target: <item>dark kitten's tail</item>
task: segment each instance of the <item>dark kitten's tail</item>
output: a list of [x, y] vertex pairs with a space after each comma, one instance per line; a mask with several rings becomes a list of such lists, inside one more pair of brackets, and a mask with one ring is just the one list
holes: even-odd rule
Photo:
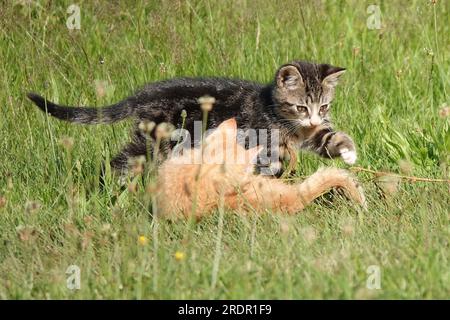
[[126, 118], [130, 116], [131, 108], [128, 108], [128, 101], [125, 100], [116, 104], [100, 108], [82, 107], [70, 107], [57, 105], [34, 93], [28, 93], [27, 96], [31, 100], [42, 110], [55, 117], [62, 120], [85, 124], [89, 124], [112, 123]]

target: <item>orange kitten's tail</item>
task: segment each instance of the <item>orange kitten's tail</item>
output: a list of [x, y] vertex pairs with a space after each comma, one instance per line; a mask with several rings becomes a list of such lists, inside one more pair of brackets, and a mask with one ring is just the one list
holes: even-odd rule
[[333, 188], [342, 188], [349, 197], [365, 208], [366, 208], [366, 202], [362, 187], [358, 184], [357, 180], [353, 178], [349, 172], [345, 170], [336, 168], [321, 168], [302, 183], [297, 186], [304, 205], [305, 206], [324, 193]]

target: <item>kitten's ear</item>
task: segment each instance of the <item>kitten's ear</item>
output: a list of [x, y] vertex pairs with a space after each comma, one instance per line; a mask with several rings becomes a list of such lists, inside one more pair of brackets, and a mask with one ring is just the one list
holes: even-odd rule
[[237, 123], [234, 117], [229, 119], [221, 123], [218, 128], [224, 135], [225, 137], [231, 141], [235, 141], [237, 137]]
[[288, 65], [280, 68], [277, 73], [276, 78], [276, 82], [278, 87], [281, 88], [285, 88], [289, 90], [294, 90], [304, 85], [303, 79], [297, 67], [296, 67], [292, 65]]
[[230, 118], [230, 119], [223, 121], [218, 127], [219, 130], [227, 131], [228, 130], [236, 131], [237, 129], [237, 123], [235, 118]]
[[223, 122], [207, 136], [205, 142], [209, 144], [218, 144], [225, 143], [225, 139], [231, 141], [236, 140], [237, 132], [237, 124], [235, 118], [231, 118]]
[[336, 86], [341, 75], [345, 73], [346, 69], [344, 68], [327, 65], [323, 73], [323, 76], [322, 85], [328, 87], [334, 87]]

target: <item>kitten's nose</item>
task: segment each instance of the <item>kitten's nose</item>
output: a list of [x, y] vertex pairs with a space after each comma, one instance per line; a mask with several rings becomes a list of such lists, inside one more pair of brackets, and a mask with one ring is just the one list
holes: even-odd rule
[[320, 117], [316, 116], [312, 116], [310, 119], [310, 122], [311, 126], [318, 126], [321, 122], [321, 121]]

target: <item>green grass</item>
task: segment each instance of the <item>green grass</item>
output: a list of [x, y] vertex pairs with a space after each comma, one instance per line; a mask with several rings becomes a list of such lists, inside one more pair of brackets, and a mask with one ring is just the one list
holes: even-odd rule
[[[197, 223], [154, 221], [142, 190], [136, 194], [120, 191], [119, 186], [112, 183], [104, 193], [97, 189], [97, 178], [101, 162], [115, 154], [127, 140], [131, 122], [108, 126], [79, 126], [48, 118], [25, 98], [26, 91], [36, 91], [57, 102], [98, 106], [114, 102], [130, 94], [147, 82], [178, 76], [228, 76], [268, 82], [279, 65], [296, 58], [331, 63], [348, 68], [336, 96], [333, 113], [336, 127], [351, 134], [358, 146], [360, 166], [400, 173], [399, 160], [410, 163], [411, 176], [449, 178], [450, 147], [449, 118], [438, 116], [441, 105], [449, 104], [450, 58], [450, 1], [439, 1], [434, 6], [428, 1], [380, 1], [382, 30], [369, 30], [366, 25], [368, 2], [322, 1], [219, 1], [145, 1], [139, 5], [131, 0], [93, 5], [91, 1], [76, 1], [81, 8], [81, 30], [69, 31], [66, 27], [68, 1], [38, 1], [7, 1], [0, 13], [0, 195], [6, 202], [0, 209], [0, 299], [57, 298], [106, 298], [156, 299], [167, 298], [295, 298], [448, 298], [450, 291], [450, 267], [449, 185], [444, 183], [403, 182], [387, 199], [382, 198], [371, 176], [362, 172], [358, 176], [366, 190], [369, 206], [368, 212], [360, 212], [346, 200], [337, 199], [331, 205], [323, 199], [296, 216], [284, 217], [269, 213], [256, 217], [225, 213], [221, 230], [218, 213]], [[305, 177], [324, 164], [345, 167], [339, 160], [329, 161], [301, 152], [297, 173]], [[66, 268], [75, 264], [81, 269], [81, 289], [72, 291], [66, 288]], [[378, 265], [381, 271], [381, 290], [366, 289], [367, 267]], [[105, 81], [114, 87], [103, 97], [96, 95], [95, 82]], [[74, 137], [74, 148], [68, 151], [57, 142], [63, 137]], [[144, 235], [150, 240], [146, 246], [138, 245], [138, 235]], [[186, 258], [178, 262], [173, 256], [179, 250]], [[217, 271], [217, 282], [212, 285], [214, 267]]]

